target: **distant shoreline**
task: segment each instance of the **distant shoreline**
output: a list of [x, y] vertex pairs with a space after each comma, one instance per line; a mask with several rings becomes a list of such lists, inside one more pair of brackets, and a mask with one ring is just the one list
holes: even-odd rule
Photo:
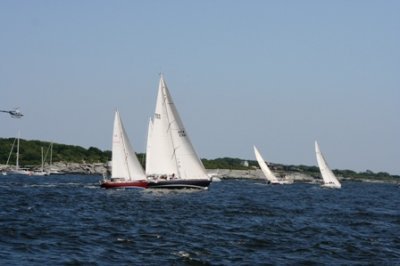
[[[111, 151], [103, 151], [95, 147], [85, 148], [78, 146], [55, 143], [47, 141], [20, 139], [21, 145], [30, 152], [27, 155], [22, 153], [21, 160], [24, 166], [32, 170], [39, 170], [41, 161], [41, 151], [42, 147], [48, 147], [44, 158], [46, 169], [54, 168], [59, 171], [64, 171], [69, 173], [90, 174], [100, 174], [104, 171], [105, 163], [109, 161], [112, 155]], [[256, 160], [226, 157], [211, 159], [202, 158], [201, 160], [205, 168], [212, 172], [217, 171], [211, 169], [225, 169], [220, 171], [220, 174], [224, 176], [234, 175], [236, 178], [235, 172], [229, 173], [229, 169], [244, 170], [243, 174], [247, 176], [246, 171], [252, 171], [259, 168], [258, 162]], [[375, 172], [369, 170], [361, 171], [355, 171], [348, 169], [333, 169], [336, 176], [349, 178], [353, 180], [380, 180], [400, 181], [400, 175], [391, 174], [383, 171]], [[318, 167], [314, 165], [288, 165], [270, 162], [269, 164], [272, 171], [280, 175], [307, 175], [318, 181], [320, 175]], [[0, 162], [4, 163], [9, 160], [15, 164], [16, 157], [10, 157], [9, 149], [13, 146], [15, 138], [0, 138]], [[146, 158], [146, 153], [136, 153], [139, 160], [144, 166]], [[52, 146], [51, 159], [47, 154]], [[259, 177], [259, 174], [249, 174], [255, 178]], [[6, 166], [0, 166], [0, 170]], [[53, 162], [51, 166], [47, 164]]]
[[[57, 162], [51, 166], [51, 170], [55, 172], [66, 174], [95, 175], [103, 175], [106, 171], [107, 163], [79, 163]], [[206, 169], [210, 177], [217, 177], [221, 179], [241, 179], [264, 180], [265, 178], [261, 170], [259, 169], [235, 170], [237, 169]], [[280, 172], [280, 174], [286, 176], [286, 178], [296, 183], [307, 183], [318, 184], [322, 182], [321, 178], [315, 176], [299, 172]], [[400, 184], [400, 180], [396, 178], [378, 178], [366, 177], [362, 178], [344, 177], [338, 177], [342, 181], [374, 182], [377, 183], [387, 183]], [[7, 170], [6, 165], [0, 165], [0, 170]], [[31, 170], [39, 170], [39, 166], [31, 167]], [[45, 171], [50, 170], [50, 166], [45, 164]], [[11, 169], [10, 165], [7, 169]]]

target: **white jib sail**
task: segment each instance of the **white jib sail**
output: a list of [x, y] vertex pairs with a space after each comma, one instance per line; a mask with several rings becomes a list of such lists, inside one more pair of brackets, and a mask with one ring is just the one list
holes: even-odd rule
[[170, 124], [166, 108], [166, 104], [167, 104], [163, 90], [163, 83], [160, 81], [157, 98], [155, 112], [153, 117], [149, 123], [146, 158], [146, 175], [149, 176], [171, 175], [173, 174], [177, 175], [178, 171], [175, 158], [175, 154], [171, 136], [170, 133]]
[[152, 118], [149, 119], [148, 133], [147, 137], [146, 156], [146, 164], [145, 169], [146, 175], [150, 175], [149, 172], [150, 170], [154, 172], [155, 166], [151, 165], [155, 163], [155, 161], [153, 157], [152, 159], [153, 154], [151, 140], [152, 140], [153, 122]]
[[334, 174], [329, 167], [323, 155], [320, 150], [318, 143], [315, 140], [315, 146], [316, 156], [319, 168], [324, 182], [324, 186], [334, 187], [339, 188], [342, 186]]
[[141, 165], [136, 155], [127, 135], [123, 125], [118, 110], [115, 113], [113, 133], [112, 148], [112, 178], [124, 178], [129, 181], [138, 180], [146, 180], [145, 174]]
[[152, 132], [149, 133], [150, 139], [148, 146], [150, 146], [150, 159], [154, 162], [148, 162], [153, 169], [146, 171], [148, 175], [155, 174], [175, 174], [178, 178], [185, 179], [209, 179], [206, 171], [201, 161], [197, 155], [192, 145], [174, 104], [162, 75], [160, 81], [155, 115], [152, 121]]
[[256, 147], [257, 146], [254, 146], [254, 150], [257, 161], [259, 165], [267, 180], [271, 182], [272, 183], [276, 183], [280, 181], [277, 178], [270, 169], [265, 161], [261, 155]]

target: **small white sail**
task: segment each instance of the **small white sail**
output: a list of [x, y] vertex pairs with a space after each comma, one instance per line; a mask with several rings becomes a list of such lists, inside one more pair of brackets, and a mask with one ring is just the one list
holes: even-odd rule
[[113, 133], [112, 148], [112, 178], [123, 178], [130, 181], [137, 180], [146, 180], [145, 174], [141, 165], [139, 161], [129, 140], [123, 125], [118, 110], [115, 113]]
[[159, 86], [156, 108], [153, 120], [149, 125], [149, 129], [147, 151], [150, 155], [148, 164], [149, 168], [145, 170], [147, 175], [169, 175], [173, 174], [180, 179], [209, 179], [206, 171], [201, 161], [197, 155], [193, 147], [169, 92], [163, 77], [161, 75]]
[[255, 155], [258, 163], [267, 180], [271, 183], [280, 183], [280, 181], [278, 179], [269, 168], [267, 164], [261, 155], [255, 145], [254, 148]]
[[336, 188], [341, 188], [341, 185], [337, 178], [331, 170], [328, 165], [323, 155], [320, 150], [318, 143], [315, 140], [315, 146], [316, 156], [319, 168], [324, 182], [323, 186], [327, 187]]

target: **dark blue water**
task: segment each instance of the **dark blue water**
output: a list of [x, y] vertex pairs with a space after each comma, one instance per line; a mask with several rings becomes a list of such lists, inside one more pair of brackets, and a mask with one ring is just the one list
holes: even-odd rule
[[0, 180], [0, 265], [213, 265], [339, 265], [400, 265], [400, 187], [390, 184], [345, 182], [341, 190], [323, 189], [316, 185], [300, 184], [281, 186], [268, 186], [260, 181], [242, 180], [225, 180], [212, 184], [208, 191], [107, 190], [101, 189], [97, 186], [100, 176], [69, 176], [52, 177], [29, 177], [3, 176]]

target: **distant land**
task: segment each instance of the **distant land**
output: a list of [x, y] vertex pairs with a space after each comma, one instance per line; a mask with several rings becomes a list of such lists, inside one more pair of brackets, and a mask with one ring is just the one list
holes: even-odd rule
[[[107, 164], [111, 159], [111, 151], [107, 150], [103, 151], [95, 147], [84, 148], [80, 146], [62, 144], [36, 140], [28, 140], [20, 139], [20, 150], [19, 163], [21, 167], [36, 169], [41, 165], [42, 158], [41, 153], [42, 147], [44, 156], [45, 165], [49, 167], [50, 161], [59, 168], [63, 167], [74, 173], [91, 174], [101, 174]], [[258, 165], [257, 161], [237, 158], [223, 157], [225, 158], [207, 159], [202, 159], [205, 168], [212, 172], [219, 172], [228, 175], [246, 174], [252, 177], [259, 177]], [[337, 176], [345, 179], [360, 180], [366, 180], [400, 182], [400, 175], [392, 175], [386, 172], [380, 172], [376, 173], [369, 170], [362, 172], [358, 172], [351, 170], [343, 170], [335, 169], [334, 172]], [[294, 175], [307, 176], [317, 180], [321, 179], [318, 167], [314, 166], [298, 165], [286, 165], [275, 163], [269, 163], [271, 169], [279, 175]], [[0, 166], [5, 169], [8, 160], [8, 167], [15, 165], [16, 159], [16, 145], [15, 138], [0, 138]], [[145, 154], [139, 152], [138, 157], [143, 166], [145, 165]], [[10, 152], [14, 142], [13, 153]]]

